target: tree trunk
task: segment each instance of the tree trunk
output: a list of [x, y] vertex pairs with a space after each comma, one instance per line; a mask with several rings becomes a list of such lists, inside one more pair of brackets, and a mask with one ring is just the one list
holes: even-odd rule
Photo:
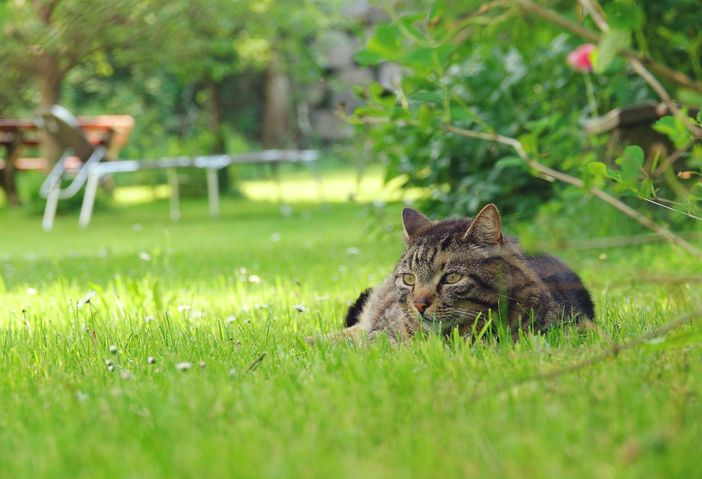
[[[221, 84], [210, 78], [207, 82], [207, 89], [209, 90], [208, 119], [209, 126], [215, 137], [215, 141], [211, 153], [214, 154], [227, 154], [226, 139], [224, 133], [222, 121]], [[225, 193], [229, 192], [230, 188], [230, 177], [228, 168], [224, 168], [218, 171], [218, 184], [220, 192]]]
[[268, 67], [266, 78], [265, 93], [265, 107], [263, 116], [262, 135], [262, 143], [265, 148], [271, 148], [287, 146], [292, 141], [290, 102], [290, 83], [279, 58], [274, 56]]
[[[38, 57], [37, 66], [37, 84], [40, 95], [40, 99], [39, 106], [41, 110], [45, 110], [58, 103], [63, 75], [57, 56], [47, 52], [41, 52]], [[41, 139], [42, 145], [41, 149], [43, 157], [47, 159], [50, 167], [57, 161], [61, 152], [59, 147], [49, 135], [42, 134]]]

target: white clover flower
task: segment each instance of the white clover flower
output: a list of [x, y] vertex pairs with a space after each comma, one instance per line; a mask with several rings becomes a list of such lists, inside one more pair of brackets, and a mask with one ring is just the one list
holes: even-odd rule
[[30, 287], [26, 289], [26, 291], [28, 295], [32, 296], [37, 295], [38, 292], [37, 289]]
[[304, 305], [300, 304], [296, 304], [298, 305], [294, 305], [293, 307], [298, 313], [302, 313], [306, 311], [307, 311], [307, 309]]
[[177, 306], [177, 311], [180, 312], [186, 312], [191, 310], [191, 305], [181, 304]]
[[248, 281], [251, 283], [257, 284], [261, 283], [261, 278], [257, 275], [249, 275], [248, 277]]
[[176, 371], [177, 370], [183, 372], [187, 371], [192, 368], [192, 364], [189, 362], [180, 362], [175, 364]]
[[138, 255], [139, 259], [143, 261], [147, 262], [151, 261], [152, 258], [150, 254], [142, 251]]

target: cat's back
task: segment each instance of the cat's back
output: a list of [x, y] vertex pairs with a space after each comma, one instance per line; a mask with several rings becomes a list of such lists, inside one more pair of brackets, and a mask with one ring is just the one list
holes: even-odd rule
[[563, 262], [554, 256], [546, 254], [524, 255], [526, 263], [540, 278], [558, 303], [566, 307], [566, 312], [578, 313], [590, 319], [594, 319], [594, 305], [588, 292], [579, 276]]

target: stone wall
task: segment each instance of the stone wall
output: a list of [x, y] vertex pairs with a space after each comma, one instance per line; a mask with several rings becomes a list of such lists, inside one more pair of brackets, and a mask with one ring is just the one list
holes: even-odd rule
[[308, 123], [309, 134], [312, 138], [324, 142], [331, 142], [349, 139], [353, 134], [353, 128], [337, 115], [341, 108], [348, 114], [363, 103], [354, 90], [365, 87], [375, 80], [390, 90], [399, 79], [400, 70], [396, 65], [385, 64], [375, 68], [369, 68], [358, 65], [354, 60], [354, 56], [364, 45], [366, 36], [374, 25], [385, 20], [385, 13], [376, 7], [371, 6], [368, 1], [348, 1], [343, 12], [345, 17], [353, 20], [365, 30], [365, 34], [338, 29], [324, 32], [315, 40], [314, 47], [324, 70], [324, 75], [313, 84], [308, 86], [302, 96], [302, 115], [307, 117], [302, 121]]

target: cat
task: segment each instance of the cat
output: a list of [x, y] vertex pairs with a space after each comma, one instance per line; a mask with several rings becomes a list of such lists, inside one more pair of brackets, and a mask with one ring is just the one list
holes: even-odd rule
[[468, 336], [480, 332], [490, 319], [498, 316], [516, 339], [520, 330], [528, 328], [537, 333], [545, 332], [550, 327], [565, 321], [582, 322], [594, 320], [594, 307], [590, 295], [578, 276], [561, 261], [551, 255], [527, 255], [519, 247], [516, 239], [503, 235], [499, 211], [494, 204], [488, 204], [475, 217], [433, 221], [414, 209], [406, 208], [401, 212], [406, 248], [393, 272], [383, 284], [364, 291], [348, 309], [342, 336], [355, 339], [387, 334], [393, 342], [404, 341], [421, 331], [437, 331], [448, 336], [456, 327], [461, 335]]

